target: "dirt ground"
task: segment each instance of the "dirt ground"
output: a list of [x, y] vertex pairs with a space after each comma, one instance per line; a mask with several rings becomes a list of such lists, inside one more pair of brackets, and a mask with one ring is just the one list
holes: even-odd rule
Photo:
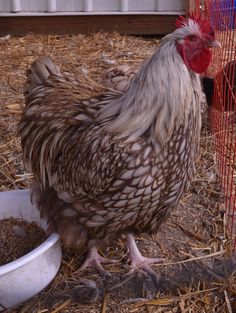
[[[163, 263], [153, 267], [159, 276], [159, 283], [157, 287], [141, 273], [128, 278], [124, 276], [128, 269], [126, 244], [125, 239], [118, 241], [116, 246], [102, 252], [107, 256], [119, 260], [118, 264], [105, 266], [111, 273], [111, 278], [103, 279], [93, 270], [86, 271], [81, 275], [76, 272], [84, 257], [83, 251], [74, 251], [64, 250], [62, 264], [59, 272], [51, 284], [37, 296], [16, 308], [6, 311], [13, 313], [65, 313], [73, 312], [82, 313], [113, 312], [117, 313], [134, 312], [182, 313], [186, 312], [231, 313], [236, 312], [236, 287], [235, 262], [229, 260], [230, 250], [230, 241], [226, 235], [223, 196], [217, 176], [215, 152], [208, 121], [208, 111], [203, 114], [203, 123], [196, 177], [190, 188], [159, 233], [153, 236], [144, 235], [136, 239], [141, 252], [146, 256], [155, 256], [164, 258]], [[29, 188], [32, 177], [31, 173], [23, 166], [19, 139], [17, 135], [17, 126], [23, 105], [23, 87], [26, 69], [35, 58], [44, 55], [50, 55], [63, 71], [72, 72], [80, 77], [85, 76], [96, 84], [102, 83], [105, 73], [114, 66], [127, 65], [137, 68], [142, 61], [153, 52], [159, 40], [153, 38], [141, 38], [99, 33], [98, 34], [71, 36], [42, 36], [30, 35], [18, 38], [0, 38], [0, 108], [0, 190], [20, 189]]]

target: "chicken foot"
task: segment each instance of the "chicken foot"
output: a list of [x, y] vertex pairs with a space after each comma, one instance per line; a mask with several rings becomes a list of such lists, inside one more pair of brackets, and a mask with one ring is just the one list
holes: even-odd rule
[[150, 258], [142, 256], [135, 242], [135, 240], [132, 234], [128, 234], [127, 238], [128, 240], [129, 255], [130, 257], [131, 268], [129, 273], [133, 273], [135, 270], [136, 269], [141, 268], [145, 268], [146, 270], [150, 269], [152, 271], [149, 265], [154, 264], [156, 264], [161, 262], [165, 259], [159, 258]]
[[160, 275], [149, 266], [152, 264], [160, 263], [164, 259], [156, 258], [150, 258], [142, 256], [135, 242], [135, 240], [132, 234], [128, 234], [127, 238], [128, 240], [128, 244], [130, 263], [130, 268], [129, 272], [125, 275], [125, 279], [124, 279], [118, 284], [112, 287], [111, 290], [114, 290], [118, 288], [131, 288], [139, 297], [151, 299], [155, 297], [160, 287]]
[[85, 269], [90, 267], [93, 268], [94, 268], [99, 271], [99, 273], [103, 276], [110, 276], [110, 273], [103, 268], [101, 264], [113, 264], [118, 262], [117, 260], [106, 258], [101, 256], [98, 252], [97, 248], [94, 246], [93, 246], [89, 248], [88, 253], [85, 260], [78, 270], [80, 272], [84, 271]]

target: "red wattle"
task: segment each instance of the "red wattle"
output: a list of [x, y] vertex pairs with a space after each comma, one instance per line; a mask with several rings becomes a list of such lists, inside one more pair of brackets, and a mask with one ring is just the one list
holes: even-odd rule
[[210, 64], [212, 56], [212, 54], [211, 50], [205, 48], [203, 49], [202, 49], [200, 53], [194, 56], [191, 60], [187, 60], [188, 65], [191, 70], [199, 74], [205, 72]]
[[181, 56], [184, 62], [188, 68], [197, 73], [200, 74], [206, 71], [211, 62], [212, 54], [211, 50], [210, 50], [206, 48], [202, 48], [199, 53], [192, 57], [186, 55], [186, 54], [182, 45], [178, 44], [176, 46], [178, 52]]

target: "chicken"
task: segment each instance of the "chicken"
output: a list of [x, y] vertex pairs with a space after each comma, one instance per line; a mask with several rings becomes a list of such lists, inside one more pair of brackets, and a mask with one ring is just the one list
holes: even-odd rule
[[[127, 89], [132, 78], [137, 74], [138, 70], [127, 65], [120, 65], [122, 66], [113, 67], [106, 72], [103, 79], [103, 84], [106, 86], [115, 90], [121, 91], [125, 91]], [[203, 114], [206, 110], [209, 100], [209, 98], [210, 94], [212, 98], [213, 88], [213, 79], [208, 77], [201, 77], [202, 87], [201, 99], [200, 104], [201, 113]]]
[[138, 73], [138, 69], [134, 69], [131, 67], [127, 65], [122, 65], [120, 66], [114, 67], [110, 69], [105, 73], [103, 81], [103, 84], [108, 87], [122, 92], [126, 90], [132, 78]]
[[231, 61], [226, 64], [224, 68], [216, 74], [215, 78], [207, 77], [207, 76], [202, 78], [202, 82], [203, 90], [206, 95], [207, 105], [210, 107], [212, 104], [212, 102], [214, 94], [215, 85], [218, 85], [218, 94], [220, 93], [222, 95], [220, 103], [218, 104], [218, 108], [220, 107], [222, 111], [230, 111], [235, 110], [235, 102], [234, 98], [236, 94], [236, 66], [235, 68], [236, 61]]
[[24, 161], [30, 164], [35, 178], [32, 194], [32, 198], [39, 208], [42, 217], [47, 219], [51, 231], [58, 232], [65, 246], [77, 249], [88, 248], [88, 255], [80, 270], [92, 265], [104, 274], [102, 263], [110, 262], [98, 254], [99, 247], [111, 244], [122, 235], [127, 235], [131, 272], [138, 268], [153, 274], [150, 265], [160, 261], [158, 258], [147, 258], [141, 255], [135, 243], [134, 235], [142, 233], [154, 234], [176, 206], [189, 185], [194, 173], [201, 123], [200, 110], [201, 86], [199, 74], [206, 70], [211, 60], [211, 47], [218, 47], [219, 43], [215, 39], [214, 31], [208, 22], [192, 15], [188, 18], [180, 17], [176, 22], [176, 30], [162, 38], [156, 51], [144, 64], [130, 82], [129, 86], [122, 92], [109, 90], [99, 92], [88, 85], [86, 89], [73, 76], [63, 75], [49, 57], [43, 57], [35, 61], [28, 70], [25, 91], [25, 106], [19, 125]]

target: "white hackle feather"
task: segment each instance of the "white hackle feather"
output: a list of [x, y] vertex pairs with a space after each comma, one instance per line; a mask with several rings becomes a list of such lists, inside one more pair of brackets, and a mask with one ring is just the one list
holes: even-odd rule
[[130, 84], [128, 90], [120, 97], [110, 101], [110, 103], [102, 109], [98, 119], [102, 120], [111, 118], [111, 122], [106, 127], [107, 130], [113, 133], [120, 138], [127, 137], [127, 141], [133, 141], [146, 132], [150, 133], [152, 139], [157, 139], [160, 143], [164, 143], [169, 140], [173, 132], [174, 126], [178, 125], [188, 118], [189, 113], [198, 114], [194, 108], [198, 105], [201, 94], [201, 87], [199, 75], [189, 70], [178, 53], [177, 53], [175, 41], [178, 39], [183, 38], [190, 33], [199, 31], [199, 27], [194, 21], [190, 20], [189, 24], [164, 37], [161, 41], [156, 53], [149, 59], [133, 79]]

